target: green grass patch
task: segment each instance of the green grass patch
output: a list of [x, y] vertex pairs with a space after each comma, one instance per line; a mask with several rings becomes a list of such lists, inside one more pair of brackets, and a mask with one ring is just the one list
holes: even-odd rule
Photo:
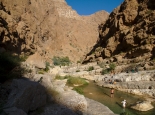
[[55, 79], [62, 80], [66, 78], [63, 76], [61, 76], [57, 74], [55, 77]]
[[131, 115], [127, 112], [124, 112], [119, 115]]
[[52, 59], [54, 65], [58, 65], [63, 66], [69, 65], [71, 62], [69, 58], [70, 57], [65, 56], [67, 57], [58, 57], [54, 56]]
[[72, 89], [75, 90], [77, 93], [82, 94], [83, 94], [83, 88], [88, 85], [88, 82], [83, 78], [78, 77], [74, 77], [69, 75], [63, 76], [57, 75], [56, 74], [55, 79], [64, 80], [62, 79], [67, 79], [67, 85], [75, 88]]
[[81, 87], [74, 87], [73, 90], [75, 90], [77, 93], [81, 94], [85, 93], [83, 91], [83, 88]]
[[69, 77], [67, 81], [68, 84], [70, 85], [74, 85], [83, 86], [88, 84], [88, 83], [84, 78], [76, 77]]
[[91, 71], [95, 69], [94, 68], [93, 66], [90, 66], [87, 71]]
[[76, 72], [80, 72], [80, 70], [76, 70]]

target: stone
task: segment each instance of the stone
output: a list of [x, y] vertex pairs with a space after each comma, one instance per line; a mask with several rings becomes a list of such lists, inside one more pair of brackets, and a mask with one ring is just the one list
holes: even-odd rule
[[41, 115], [80, 115], [76, 113], [72, 110], [62, 105], [56, 104], [51, 104], [49, 105], [44, 108], [44, 112], [42, 113], [39, 114]]
[[9, 95], [7, 103], [5, 106], [5, 107], [9, 107], [9, 108], [13, 107], [17, 107], [17, 108], [21, 109], [26, 112], [26, 113], [30, 111], [35, 110], [40, 107], [44, 106], [46, 104], [46, 100], [47, 96], [45, 88], [42, 86], [37, 82], [33, 82], [28, 80], [20, 79], [15, 79], [12, 81], [11, 88], [11, 93]]
[[152, 104], [151, 106], [151, 102], [147, 101], [142, 101], [144, 102], [137, 102], [137, 104], [133, 106], [130, 107], [132, 108], [139, 111], [146, 111], [150, 110], [154, 108]]
[[[96, 55], [93, 61], [97, 61], [99, 57], [101, 59], [103, 59], [99, 61], [110, 60], [113, 56], [118, 65], [128, 63], [126, 64], [137, 63], [144, 60], [147, 62], [152, 61], [152, 56], [154, 56], [154, 51], [155, 47], [153, 43], [155, 42], [154, 35], [155, 34], [152, 29], [154, 28], [154, 21], [150, 21], [153, 20], [155, 16], [154, 9], [149, 10], [149, 4], [154, 4], [153, 1], [144, 1], [140, 2], [136, 0], [124, 0], [124, 1], [119, 7], [115, 8], [113, 12], [110, 15], [108, 19], [105, 24], [100, 24], [99, 27], [99, 39], [96, 43], [91, 51], [95, 51], [93, 53], [89, 53], [87, 54], [85, 59], [87, 59], [87, 61], [84, 60], [83, 62], [90, 62], [93, 60], [91, 59], [86, 57], [94, 57], [92, 56], [97, 53], [97, 49], [101, 48], [100, 49], [100, 54]], [[150, 67], [146, 67], [146, 69], [151, 69]], [[139, 61], [138, 57], [142, 57]], [[122, 60], [121, 58], [122, 55]], [[123, 59], [125, 58], [126, 60]]]
[[77, 92], [70, 90], [71, 91], [67, 91], [60, 93], [59, 94], [56, 98], [56, 101], [60, 104], [64, 105], [71, 109], [75, 111], [86, 112], [87, 110], [87, 102], [84, 96], [77, 93]]
[[[105, 22], [109, 15], [109, 13], [105, 11], [100, 11], [88, 16], [81, 16], [74, 10], [69, 6], [65, 0], [48, 0], [34, 1], [26, 0], [22, 2], [15, 0], [12, 3], [7, 0], [1, 0], [1, 5], [2, 9], [0, 10], [1, 20], [0, 24], [1, 26], [0, 30], [1, 40], [2, 47], [3, 47], [10, 51], [17, 53], [17, 54], [32, 55], [31, 58], [33, 57], [33, 61], [37, 66], [42, 67], [41, 63], [46, 61], [50, 62], [53, 56], [68, 56], [71, 61], [75, 62], [79, 61], [79, 57], [82, 57], [91, 47], [96, 41], [98, 37], [98, 33], [97, 29], [99, 24]], [[38, 53], [37, 57], [33, 54]], [[76, 28], [71, 28], [74, 26]], [[40, 11], [41, 8], [41, 13]]]
[[4, 112], [9, 115], [28, 115], [21, 109], [19, 109], [15, 107], [11, 107], [11, 108], [4, 109]]
[[102, 104], [98, 102], [91, 99], [86, 98], [88, 104], [87, 107], [88, 105], [87, 111], [87, 115], [117, 115], [113, 113], [109, 108]]

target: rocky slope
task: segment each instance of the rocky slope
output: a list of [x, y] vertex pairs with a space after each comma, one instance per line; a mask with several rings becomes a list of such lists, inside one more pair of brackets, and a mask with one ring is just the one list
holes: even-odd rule
[[75, 61], [80, 60], [85, 53], [89, 51], [91, 46], [95, 43], [98, 37], [97, 27], [100, 23], [105, 21], [109, 15], [107, 12], [103, 11], [98, 12], [89, 16], [81, 16], [76, 13], [70, 6], [68, 6], [65, 0], [34, 0], [36, 1], [30, 0], [26, 0], [22, 1], [16, 0], [10, 2], [10, 0], [0, 0], [0, 46], [1, 51], [10, 51], [15, 54], [32, 55], [29, 60], [29, 62], [34, 63], [34, 59], [50, 61], [53, 56], [68, 56], [70, 59]]
[[[125, 0], [124, 2], [111, 13], [108, 19], [105, 24], [101, 24], [98, 29], [99, 29], [99, 34], [100, 38], [93, 48], [87, 55], [83, 63], [87, 62], [92, 61], [102, 61], [108, 59], [108, 62], [114, 62], [127, 64], [134, 63], [143, 62], [141, 61], [147, 62], [153, 59], [154, 59], [155, 55], [155, 4], [153, 0]], [[151, 62], [147, 64], [151, 65]]]

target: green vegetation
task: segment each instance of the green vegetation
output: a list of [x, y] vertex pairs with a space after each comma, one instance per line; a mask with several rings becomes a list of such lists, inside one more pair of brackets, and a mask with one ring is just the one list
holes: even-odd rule
[[74, 87], [73, 90], [75, 90], [77, 93], [82, 94], [83, 94], [83, 88], [81, 87]]
[[110, 72], [109, 69], [102, 69], [101, 73], [102, 75], [107, 74]]
[[60, 76], [58, 73], [55, 77], [55, 79], [62, 80], [66, 78], [64, 76]]
[[21, 57], [13, 55], [9, 54], [11, 53], [6, 53], [6, 52], [4, 53], [0, 53], [0, 74], [1, 72], [0, 77], [0, 82], [3, 82], [9, 79], [20, 77], [23, 72], [25, 72], [24, 68], [22, 68], [20, 67], [20, 63], [26, 59], [26, 57]]
[[58, 57], [54, 56], [52, 60], [54, 65], [65, 66], [70, 64], [71, 62], [68, 57]]
[[59, 91], [58, 93], [55, 89], [50, 88], [46, 88], [47, 93], [52, 95], [54, 99], [57, 95], [59, 95]]
[[106, 69], [102, 69], [101, 73], [102, 75], [107, 74], [114, 70], [116, 66], [114, 63], [112, 63], [108, 66], [110, 67]]
[[44, 72], [45, 71], [42, 70], [38, 71], [38, 74], [44, 74]]
[[97, 64], [102, 68], [105, 68], [105, 63], [101, 62]]
[[91, 66], [88, 68], [88, 71], [91, 71], [95, 69], [93, 68], [95, 67]]
[[67, 81], [68, 84], [73, 85], [83, 86], [88, 84], [88, 82], [85, 82], [87, 81], [83, 78], [77, 77], [72, 77], [70, 76]]
[[80, 70], [76, 70], [76, 72], [80, 72]]
[[112, 63], [108, 66], [110, 67], [110, 71], [114, 70], [116, 66], [114, 63]]
[[87, 83], [86, 80], [84, 78], [76, 77], [72, 77], [70, 76], [67, 81], [67, 83], [69, 86], [73, 86], [74, 87], [73, 90], [75, 90], [77, 93], [82, 94], [83, 94], [83, 88], [88, 85], [88, 81]]
[[77, 64], [82, 62], [79, 60], [78, 59]]
[[48, 62], [44, 63], [46, 64], [45, 67], [44, 71], [46, 72], [50, 71], [49, 70], [50, 63]]
[[55, 79], [64, 80], [62, 79], [67, 79], [67, 85], [74, 87], [73, 90], [74, 90], [80, 94], [83, 94], [83, 88], [88, 85], [88, 82], [83, 78], [77, 77], [73, 77], [69, 75], [63, 76], [57, 75], [56, 74]]
[[125, 112], [124, 112], [119, 115], [131, 115], [129, 113]]

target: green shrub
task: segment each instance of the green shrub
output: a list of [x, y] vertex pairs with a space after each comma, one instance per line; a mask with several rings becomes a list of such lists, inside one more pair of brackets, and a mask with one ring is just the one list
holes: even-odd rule
[[50, 66], [49, 62], [44, 63], [46, 64], [45, 67], [44, 71], [47, 72], [49, 71], [49, 66]]
[[129, 113], [125, 112], [124, 112], [119, 115], [131, 115]]
[[97, 64], [102, 68], [105, 68], [105, 63], [102, 62], [100, 63]]
[[102, 75], [107, 74], [110, 72], [109, 69], [102, 69], [101, 73]]
[[115, 69], [116, 65], [113, 63], [112, 63], [108, 66], [110, 67], [110, 71]]
[[80, 72], [80, 70], [76, 70], [76, 72]]
[[39, 72], [38, 70], [38, 74], [44, 74], [44, 71], [40, 70]]
[[76, 84], [77, 85], [83, 86], [88, 84], [88, 82], [85, 82], [87, 81], [83, 78], [77, 77], [69, 77], [67, 81], [68, 84], [72, 85]]
[[77, 64], [82, 62], [78, 60], [77, 63]]
[[63, 76], [61, 76], [57, 74], [55, 77], [55, 79], [57, 79], [62, 80], [66, 78]]
[[95, 69], [93, 68], [95, 67], [91, 66], [88, 68], [88, 71], [91, 71]]
[[84, 93], [82, 88], [80, 87], [74, 87], [73, 90], [75, 90], [77, 93], [82, 94]]
[[58, 65], [62, 66], [69, 65], [71, 62], [68, 57], [58, 57], [54, 56], [52, 60], [54, 65]]

